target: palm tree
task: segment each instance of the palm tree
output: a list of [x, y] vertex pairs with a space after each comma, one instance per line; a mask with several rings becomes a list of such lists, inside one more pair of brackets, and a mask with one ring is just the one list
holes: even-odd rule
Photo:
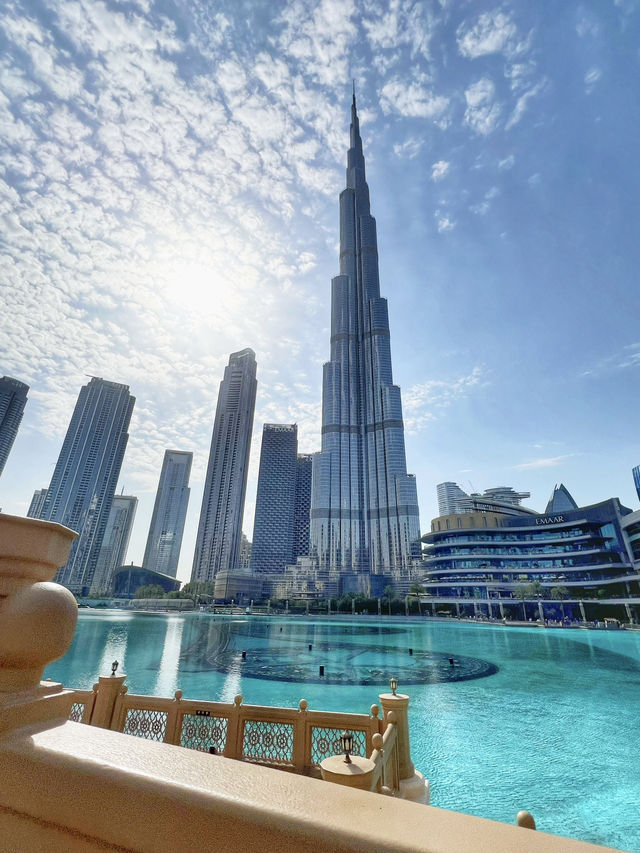
[[387, 585], [384, 590], [384, 594], [387, 599], [388, 603], [389, 615], [391, 615], [391, 602], [395, 595], [395, 590], [392, 585]]
[[409, 592], [409, 594], [416, 597], [418, 605], [419, 614], [421, 617], [421, 608], [420, 595], [425, 593], [425, 587], [420, 583], [416, 582], [411, 585]]
[[569, 596], [569, 591], [567, 587], [562, 585], [551, 588], [551, 597], [555, 600], [559, 600], [561, 604], [562, 618], [564, 622], [565, 616], [564, 605], [563, 600]]
[[523, 618], [526, 622], [526, 607], [525, 603], [530, 597], [530, 586], [526, 584], [520, 584], [514, 588], [514, 593], [517, 598], [521, 600], [523, 607]]

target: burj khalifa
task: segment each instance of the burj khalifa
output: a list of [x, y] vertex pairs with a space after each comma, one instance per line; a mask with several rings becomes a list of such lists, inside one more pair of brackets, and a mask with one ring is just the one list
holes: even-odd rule
[[387, 301], [380, 296], [376, 224], [370, 212], [369, 191], [365, 176], [365, 164], [354, 93], [351, 115], [350, 142], [346, 173], [346, 187], [340, 195], [340, 274], [332, 279], [330, 359], [323, 368], [322, 433], [321, 452], [315, 455], [313, 463], [310, 542], [319, 570], [335, 590], [379, 594], [387, 583], [401, 590], [409, 580], [412, 560], [420, 556], [418, 503], [415, 477], [407, 473], [400, 387], [393, 383]]

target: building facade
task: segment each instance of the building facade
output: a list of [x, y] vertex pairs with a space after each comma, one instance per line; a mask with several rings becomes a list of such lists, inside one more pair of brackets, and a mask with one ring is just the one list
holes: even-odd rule
[[263, 429], [251, 555], [251, 573], [266, 573], [271, 574], [283, 571], [285, 566], [293, 561], [294, 521], [296, 494], [297, 450], [297, 424], [264, 424]]
[[1, 475], [16, 437], [23, 415], [29, 389], [29, 385], [7, 376], [3, 376], [0, 380], [0, 475]]
[[355, 590], [377, 592], [390, 581], [400, 587], [409, 580], [412, 562], [419, 554], [419, 517], [415, 477], [407, 474], [400, 388], [393, 384], [387, 302], [380, 294], [375, 220], [371, 215], [359, 123], [354, 95], [345, 187], [340, 196], [340, 274], [331, 281], [331, 360], [323, 366], [322, 431], [322, 450], [314, 456], [311, 510], [310, 549], [321, 573], [326, 573], [340, 591]]
[[35, 490], [27, 513], [27, 517], [34, 518], [40, 518], [48, 490], [44, 487], [43, 489]]
[[512, 515], [530, 514], [535, 515], [535, 511], [522, 506], [521, 501], [530, 497], [530, 492], [516, 492], [511, 486], [502, 486], [486, 489], [482, 494], [474, 492], [468, 494], [455, 483], [451, 482], [445, 482], [437, 485], [437, 493], [439, 513], [441, 517], [457, 514], [483, 512], [500, 512]]
[[116, 571], [125, 563], [127, 550], [138, 503], [138, 497], [127, 495], [114, 496], [90, 590], [91, 594], [103, 595], [111, 592]]
[[129, 392], [129, 386], [94, 378], [81, 389], [46, 496], [40, 518], [58, 522], [78, 532], [78, 539], [74, 542], [68, 563], [57, 572], [56, 581], [78, 594], [87, 594], [91, 587], [128, 439], [128, 430], [135, 399]]
[[264, 424], [263, 432], [251, 555], [251, 572], [273, 575], [284, 571], [285, 566], [295, 562], [298, 556], [309, 554], [309, 542], [312, 454], [298, 454], [297, 424]]
[[[528, 515], [515, 516], [493, 513], [463, 514], [435, 520], [431, 532], [422, 538], [425, 545], [423, 585], [434, 607], [460, 610], [470, 606], [490, 616], [505, 616], [505, 610], [514, 618], [524, 605], [517, 603], [524, 599], [533, 601], [544, 609], [566, 607], [578, 610], [579, 602], [627, 601], [640, 593], [640, 579], [630, 537], [636, 530], [626, 519], [633, 521], [631, 511], [614, 498], [594, 505], [532, 516]], [[558, 499], [566, 502], [566, 494], [561, 494]]]
[[640, 499], [640, 466], [637, 466], [632, 469], [633, 478], [636, 491], [639, 501]]
[[166, 450], [165, 453], [143, 560], [143, 567], [172, 577], [176, 577], [181, 547], [190, 493], [189, 480], [193, 456], [192, 452]]
[[191, 578], [192, 582], [212, 581], [219, 570], [232, 570], [239, 567], [242, 527], [257, 384], [255, 353], [249, 348], [231, 355], [220, 386], [216, 410]]
[[293, 539], [293, 555], [294, 561], [300, 556], [309, 555], [310, 545], [310, 521], [312, 474], [313, 454], [297, 454], [296, 466], [295, 497]]

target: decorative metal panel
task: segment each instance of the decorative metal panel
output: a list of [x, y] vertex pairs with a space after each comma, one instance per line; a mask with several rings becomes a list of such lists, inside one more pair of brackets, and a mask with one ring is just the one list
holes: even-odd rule
[[184, 714], [182, 721], [182, 728], [180, 738], [180, 746], [205, 752], [209, 752], [213, 749], [216, 754], [223, 754], [226, 744], [228, 725], [228, 718], [210, 718], [195, 714]]
[[82, 722], [85, 709], [85, 702], [76, 702], [72, 704], [69, 716], [70, 721], [78, 722]]
[[[330, 756], [341, 754], [342, 750], [340, 738], [343, 728], [312, 727], [311, 754], [311, 763], [314, 765], [319, 765], [321, 761]], [[353, 731], [353, 748], [351, 754], [366, 757], [366, 733], [363, 731]]]
[[168, 712], [139, 709], [129, 709], [125, 720], [124, 733], [150, 740], [163, 742], [164, 738], [167, 721]]
[[242, 749], [242, 758], [267, 763], [293, 763], [293, 725], [285, 723], [273, 723], [262, 721], [245, 721]]

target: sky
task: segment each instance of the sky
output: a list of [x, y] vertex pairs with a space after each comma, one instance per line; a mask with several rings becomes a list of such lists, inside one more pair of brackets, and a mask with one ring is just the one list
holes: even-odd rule
[[0, 482], [0, 508], [25, 515], [34, 490], [48, 485], [80, 387], [93, 375], [129, 385], [136, 400], [118, 491], [137, 495], [140, 503], [126, 560], [141, 563], [165, 448], [193, 451], [192, 489], [178, 577], [190, 575], [218, 387], [230, 353], [249, 346], [257, 352], [258, 386], [244, 529], [251, 539], [262, 423], [298, 423], [300, 453], [320, 450], [322, 363], [329, 358], [330, 279], [338, 273], [338, 196], [344, 185], [352, 78], [356, 84], [372, 211], [378, 222], [381, 292], [389, 301], [394, 381], [402, 387], [409, 472], [417, 476], [422, 530], [437, 513], [436, 483], [452, 479], [469, 492], [506, 484], [532, 493], [528, 505], [542, 512], [555, 483], [564, 482], [580, 506], [617, 496], [630, 508], [638, 507], [630, 469], [639, 463], [640, 245], [637, 234], [640, 67], [640, 0], [489, 2], [482, 0], [138, 0], [104, 3], [99, 0], [4, 0], [0, 27], [0, 372], [29, 383], [25, 417]]

